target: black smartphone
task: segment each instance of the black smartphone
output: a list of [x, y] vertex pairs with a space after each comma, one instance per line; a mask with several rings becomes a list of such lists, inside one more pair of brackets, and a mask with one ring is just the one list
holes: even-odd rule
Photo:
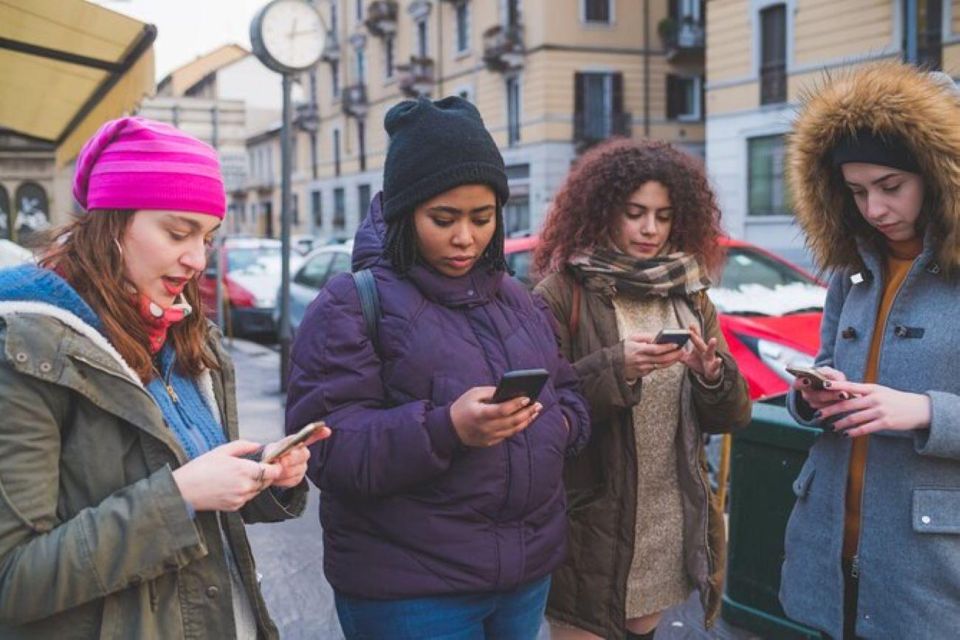
[[526, 370], [516, 370], [504, 373], [490, 402], [495, 404], [504, 402], [519, 397], [526, 397], [533, 401], [538, 397], [549, 377], [549, 373], [544, 369], [530, 369]]
[[810, 383], [810, 388], [814, 390], [824, 390], [824, 385], [829, 379], [814, 368], [810, 367], [787, 366], [785, 371], [798, 378], [807, 379]]
[[691, 332], [686, 329], [662, 329], [656, 336], [654, 339], [654, 344], [674, 344], [680, 347], [684, 346], [690, 339]]
[[274, 451], [269, 456], [265, 456], [261, 461], [265, 463], [272, 463], [287, 453], [296, 446], [304, 442], [308, 439], [316, 432], [325, 426], [324, 421], [318, 421], [310, 423], [297, 432], [281, 440], [282, 444]]

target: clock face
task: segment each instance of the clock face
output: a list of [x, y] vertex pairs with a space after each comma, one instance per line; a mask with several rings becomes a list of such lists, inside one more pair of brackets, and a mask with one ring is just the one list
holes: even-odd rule
[[319, 13], [303, 0], [277, 0], [264, 8], [259, 35], [266, 53], [282, 66], [292, 70], [301, 70], [313, 66], [319, 59], [324, 46], [325, 34]]

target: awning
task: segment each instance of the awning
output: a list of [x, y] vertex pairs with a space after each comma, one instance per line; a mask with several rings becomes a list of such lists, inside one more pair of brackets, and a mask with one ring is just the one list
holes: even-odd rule
[[156, 37], [156, 28], [83, 0], [0, 0], [0, 128], [55, 144], [57, 165], [61, 166], [74, 158], [85, 140], [105, 121], [131, 111], [154, 89], [154, 60], [152, 44]]

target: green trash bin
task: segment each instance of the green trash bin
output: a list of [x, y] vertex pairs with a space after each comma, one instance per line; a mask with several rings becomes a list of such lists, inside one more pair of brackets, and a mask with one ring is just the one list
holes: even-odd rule
[[820, 434], [820, 430], [801, 426], [794, 421], [785, 407], [785, 395], [771, 400], [754, 404], [751, 424], [733, 437], [731, 452], [727, 575], [721, 615], [725, 621], [768, 638], [785, 639], [820, 639], [820, 633], [787, 619], [779, 601], [780, 575], [784, 554], [784, 535], [787, 521], [795, 501], [792, 485], [807, 457], [809, 448]]

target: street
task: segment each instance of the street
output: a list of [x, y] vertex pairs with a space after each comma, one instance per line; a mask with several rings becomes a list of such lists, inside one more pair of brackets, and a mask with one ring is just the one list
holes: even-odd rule
[[[307, 510], [302, 518], [281, 523], [248, 526], [248, 532], [262, 578], [262, 588], [271, 613], [284, 640], [331, 639], [343, 638], [336, 616], [331, 588], [324, 578], [322, 537], [318, 521], [318, 493], [312, 485]], [[241, 434], [243, 438], [265, 442], [283, 435], [283, 398], [278, 389], [279, 355], [273, 348], [237, 339], [227, 343], [236, 368]], [[703, 630], [701, 610], [696, 592], [686, 603], [668, 611], [658, 629], [656, 638], [672, 640], [751, 640], [757, 637], [719, 621], [710, 632]], [[545, 624], [537, 640], [549, 640], [549, 633]]]

